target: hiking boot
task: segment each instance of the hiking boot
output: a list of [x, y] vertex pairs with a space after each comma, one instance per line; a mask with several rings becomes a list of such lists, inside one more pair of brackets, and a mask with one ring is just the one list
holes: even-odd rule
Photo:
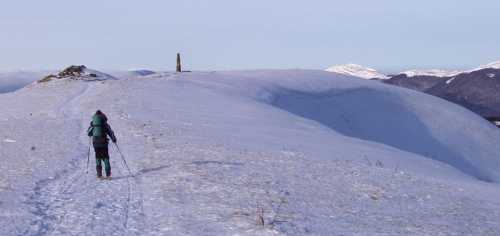
[[102, 180], [103, 180], [103, 177], [102, 176], [98, 176], [99, 179]]
[[96, 168], [97, 174], [98, 176], [102, 176], [102, 166], [101, 165], [97, 165]]
[[110, 180], [111, 180], [111, 176], [107, 176], [107, 179]]

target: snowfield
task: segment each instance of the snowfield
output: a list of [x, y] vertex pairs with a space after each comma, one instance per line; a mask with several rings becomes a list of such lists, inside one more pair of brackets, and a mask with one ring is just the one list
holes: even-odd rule
[[[183, 73], [165, 72], [120, 80], [100, 74], [105, 80], [85, 82], [81, 80], [57, 79], [44, 83], [35, 83], [15, 92], [0, 95], [0, 141], [0, 235], [402, 235], [500, 235], [500, 129], [464, 108], [426, 94], [356, 77], [323, 71], [293, 70], [250, 71], [195, 72]], [[112, 180], [97, 180], [95, 173], [94, 154], [86, 134], [92, 116], [98, 109], [104, 112], [118, 140], [118, 146], [132, 172], [133, 178], [116, 146], [110, 143]]]

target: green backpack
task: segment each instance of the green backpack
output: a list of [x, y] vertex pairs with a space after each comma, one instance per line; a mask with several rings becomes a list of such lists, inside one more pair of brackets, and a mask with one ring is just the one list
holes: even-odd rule
[[93, 133], [93, 137], [94, 137], [98, 138], [103, 137], [103, 127], [105, 126], [105, 122], [102, 122], [101, 117], [101, 115], [95, 114], [97, 115], [93, 115], [92, 120]]

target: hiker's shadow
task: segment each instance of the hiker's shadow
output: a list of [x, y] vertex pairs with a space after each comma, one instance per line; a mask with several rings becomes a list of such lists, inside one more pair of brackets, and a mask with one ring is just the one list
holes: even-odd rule
[[126, 175], [112, 178], [112, 179], [117, 180], [140, 176], [144, 174], [149, 174], [147, 173], [158, 171], [167, 168], [171, 167], [171, 165], [166, 165], [168, 166], [162, 166], [155, 168], [149, 169], [145, 169], [141, 170], [132, 176], [133, 175]]
[[144, 169], [138, 172], [140, 173], [138, 175], [142, 174], [146, 174], [150, 172], [153, 172], [161, 170], [167, 168], [171, 167], [171, 165], [167, 165], [165, 166], [161, 166], [156, 168], [148, 169]]
[[129, 175], [128, 176], [124, 176], [114, 177], [113, 176], [111, 180], [117, 180], [130, 178], [133, 176]]

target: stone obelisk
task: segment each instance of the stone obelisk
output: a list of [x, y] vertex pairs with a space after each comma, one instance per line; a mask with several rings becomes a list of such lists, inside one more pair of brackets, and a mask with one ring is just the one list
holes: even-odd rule
[[177, 72], [181, 72], [181, 66], [180, 57], [180, 53], [178, 53], [177, 56], [177, 65], [176, 70]]

